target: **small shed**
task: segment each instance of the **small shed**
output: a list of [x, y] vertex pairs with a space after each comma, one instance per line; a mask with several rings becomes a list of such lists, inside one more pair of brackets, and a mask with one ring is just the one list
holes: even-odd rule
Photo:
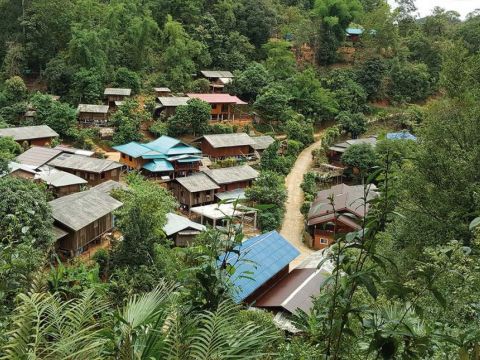
[[222, 92], [227, 84], [231, 83], [234, 77], [234, 75], [229, 71], [208, 70], [204, 70], [200, 72], [204, 78], [208, 79], [210, 83], [210, 88], [213, 93]]
[[248, 104], [243, 101], [236, 96], [231, 95], [222, 93], [188, 93], [187, 95], [189, 98], [202, 100], [210, 104], [211, 108], [211, 113], [210, 120], [214, 122], [217, 121], [222, 121], [239, 120], [249, 116], [242, 114], [242, 109]]
[[47, 125], [41, 125], [37, 126], [30, 126], [22, 127], [6, 128], [0, 129], [0, 137], [11, 137], [22, 146], [25, 141], [29, 146], [33, 145], [42, 146], [49, 146], [53, 139], [59, 138], [59, 135]]
[[209, 224], [215, 227], [228, 225], [228, 218], [237, 218], [244, 222], [248, 221], [252, 223], [253, 229], [256, 229], [257, 219], [257, 210], [252, 208], [246, 207], [239, 204], [231, 203], [222, 203], [218, 204], [212, 204], [190, 208], [190, 211], [199, 216], [201, 224]]
[[109, 106], [107, 105], [83, 104], [79, 104], [77, 108], [78, 117], [78, 121], [79, 125], [84, 126], [107, 126], [108, 118]]
[[155, 86], [154, 91], [157, 97], [166, 97], [171, 96], [171, 90], [167, 87], [156, 87]]
[[168, 239], [171, 239], [174, 245], [179, 247], [183, 247], [191, 245], [195, 237], [207, 228], [204, 225], [194, 222], [187, 218], [183, 216], [178, 215], [174, 213], [167, 213], [167, 222], [163, 229]]
[[197, 173], [192, 175], [184, 177], [179, 177], [169, 183], [169, 187], [172, 192], [179, 203], [187, 208], [198, 205], [207, 204], [214, 202], [215, 190], [220, 188], [210, 177], [203, 173]]
[[216, 192], [223, 192], [235, 190], [240, 189], [244, 189], [252, 185], [253, 181], [258, 178], [259, 174], [255, 169], [248, 165], [237, 166], [224, 168], [214, 169], [210, 170], [206, 169], [204, 171], [214, 182], [221, 187]]
[[123, 101], [127, 98], [131, 96], [131, 94], [132, 90], [128, 88], [106, 88], [104, 91], [104, 96], [106, 100], [108, 105], [114, 107], [116, 106], [115, 102], [118, 101]]
[[275, 140], [274, 138], [268, 135], [263, 135], [265, 136], [256, 136], [251, 139], [255, 142], [252, 146], [252, 148], [260, 154], [265, 150], [272, 144], [276, 141]]

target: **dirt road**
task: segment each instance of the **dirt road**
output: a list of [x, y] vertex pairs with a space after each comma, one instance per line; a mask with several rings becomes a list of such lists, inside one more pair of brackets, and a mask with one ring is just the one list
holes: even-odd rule
[[303, 150], [298, 157], [290, 173], [286, 178], [285, 184], [287, 189], [288, 197], [286, 204], [285, 216], [280, 233], [285, 238], [300, 251], [301, 255], [291, 263], [291, 268], [296, 266], [307, 256], [314, 251], [302, 242], [302, 237], [304, 226], [304, 218], [300, 211], [304, 198], [303, 192], [300, 186], [303, 180], [303, 175], [308, 172], [311, 167], [313, 161], [311, 152], [321, 146], [321, 140], [317, 140], [314, 144]]

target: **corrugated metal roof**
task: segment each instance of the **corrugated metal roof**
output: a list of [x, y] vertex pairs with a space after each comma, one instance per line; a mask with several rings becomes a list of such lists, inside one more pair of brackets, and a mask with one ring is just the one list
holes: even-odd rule
[[162, 136], [148, 143], [142, 144], [135, 142], [130, 142], [130, 143], [113, 147], [116, 150], [135, 158], [142, 157], [147, 159], [165, 158], [165, 155], [178, 155], [201, 154], [200, 150], [186, 144], [177, 139], [167, 136]]
[[122, 167], [120, 163], [113, 161], [104, 159], [100, 159], [78, 155], [73, 154], [69, 154], [63, 153], [48, 163], [50, 165], [54, 167], [66, 168], [67, 169], [84, 171], [96, 173], [100, 173]]
[[[11, 173], [18, 170], [22, 170], [24, 171], [32, 174], [35, 175], [37, 174], [36, 166], [28, 165], [10, 161], [8, 165], [9, 169], [10, 174]], [[2, 176], [1, 174], [0, 177]]]
[[231, 95], [222, 93], [188, 93], [187, 96], [191, 98], [199, 99], [211, 104], [223, 104], [221, 103], [227, 104], [246, 105], [247, 103], [243, 101], [236, 96]]
[[34, 146], [17, 156], [16, 160], [20, 163], [34, 166], [39, 167], [45, 164], [63, 152], [60, 150], [46, 147]]
[[48, 185], [52, 186], [57, 188], [72, 185], [78, 185], [87, 184], [87, 181], [73, 174], [63, 171], [48, 166], [44, 166], [40, 168], [36, 177], [40, 179]]
[[187, 218], [173, 213], [167, 213], [167, 222], [163, 229], [167, 236], [170, 236], [176, 233], [183, 231], [187, 229], [191, 229], [195, 230], [199, 232], [205, 230], [206, 228], [205, 226], [198, 223], [194, 222]]
[[85, 104], [79, 104], [77, 108], [78, 113], [79, 112], [92, 113], [100, 113], [104, 114], [108, 113], [109, 107], [108, 105]]
[[214, 190], [220, 187], [204, 173], [198, 173], [185, 177], [181, 177], [174, 179], [190, 192], [198, 192], [203, 191]]
[[73, 230], [77, 231], [119, 208], [123, 204], [104, 192], [91, 189], [91, 190], [76, 193], [59, 198], [49, 202], [52, 209], [52, 215], [55, 220]]
[[245, 145], [253, 146], [255, 143], [253, 139], [249, 135], [245, 133], [233, 133], [231, 134], [218, 134], [204, 135], [203, 137], [212, 147], [217, 148], [229, 147], [242, 146], [247, 146]]
[[112, 180], [108, 180], [93, 187], [92, 186], [92, 190], [95, 190], [109, 194], [110, 194], [112, 190], [118, 189], [122, 189], [127, 190], [128, 188], [127, 186], [116, 181]]
[[241, 302], [278, 273], [300, 254], [298, 250], [292, 245], [276, 231], [274, 231], [254, 237], [243, 242], [237, 249], [240, 253], [240, 259], [238, 255], [231, 253], [226, 261], [235, 266], [235, 272], [231, 279], [233, 284], [237, 290], [233, 295], [235, 302]]
[[314, 269], [295, 269], [282, 279], [256, 301], [253, 306], [263, 308], [281, 308], [293, 314], [299, 309], [307, 312], [313, 307], [313, 297], [318, 296], [320, 292], [320, 287], [329, 275]]
[[368, 144], [372, 146], [376, 145], [377, 140], [376, 135], [372, 137], [358, 139], [354, 139], [348, 140], [345, 142], [335, 144], [329, 148], [329, 150], [339, 152], [345, 152], [346, 149], [352, 145], [364, 144]]
[[364, 30], [360, 28], [347, 28], [346, 31], [347, 34], [350, 35], [359, 35], [363, 34]]
[[230, 201], [241, 200], [246, 199], [245, 190], [246, 189], [235, 189], [235, 190], [224, 192], [219, 193], [215, 194], [215, 197], [222, 201]]
[[275, 139], [272, 137], [267, 135], [265, 136], [260, 136], [250, 137], [253, 139], [254, 143], [252, 146], [255, 150], [264, 150], [270, 146], [271, 144], [275, 142]]
[[47, 125], [40, 125], [38, 126], [31, 126], [10, 128], [6, 128], [0, 129], [0, 137], [12, 137], [14, 140], [19, 141], [36, 139], [47, 138], [52, 138], [60, 136]]
[[104, 95], [108, 96], [109, 95], [126, 96], [130, 96], [131, 94], [131, 89], [127, 88], [106, 88], [104, 91]]
[[249, 165], [243, 165], [239, 166], [223, 168], [208, 170], [203, 171], [219, 185], [252, 180], [256, 179], [259, 175], [259, 173]]
[[143, 165], [142, 168], [147, 170], [151, 172], [169, 172], [174, 170], [174, 168], [172, 164], [168, 161], [164, 159], [156, 159]]
[[89, 157], [94, 155], [96, 153], [93, 151], [87, 150], [74, 148], [69, 146], [63, 145], [58, 145], [53, 149], [60, 150], [63, 152], [79, 155], [87, 156]]
[[156, 87], [155, 86], [154, 91], [159, 92], [171, 92], [171, 90], [167, 87]]
[[202, 206], [192, 207], [190, 210], [198, 215], [206, 217], [213, 220], [217, 220], [224, 219], [227, 217], [240, 217], [245, 215], [248, 213], [253, 213], [257, 211], [255, 209], [247, 208], [238, 204], [228, 203], [224, 203], [220, 204], [216, 203]]
[[53, 226], [53, 231], [55, 239], [56, 240], [58, 240], [62, 238], [67, 235], [68, 235], [68, 232], [64, 231], [64, 230], [59, 228], [55, 226]]
[[407, 131], [403, 131], [401, 132], [391, 133], [387, 133], [387, 134], [386, 138], [390, 140], [411, 140], [416, 141], [417, 139], [418, 138]]
[[[309, 224], [314, 224], [319, 223], [316, 219], [333, 213], [333, 209], [330, 198], [333, 194], [333, 201], [336, 212], [348, 212], [360, 217], [364, 217], [364, 203], [363, 199], [364, 195], [364, 186], [362, 185], [351, 186], [344, 184], [340, 184], [334, 186], [327, 190], [323, 190], [318, 192], [316, 197], [310, 208], [308, 215], [308, 220]], [[370, 185], [370, 189], [367, 198], [371, 199], [377, 196], [375, 185]], [[369, 205], [367, 202], [366, 207], [368, 212]], [[329, 222], [329, 219], [324, 220]]]
[[176, 107], [184, 105], [187, 105], [187, 102], [191, 99], [188, 97], [177, 97], [174, 96], [170, 97], [158, 97], [157, 99], [160, 104], [165, 107]]
[[201, 73], [204, 77], [209, 78], [230, 78], [234, 77], [233, 74], [229, 71], [208, 70], [207, 70], [205, 70], [201, 71]]
[[131, 142], [126, 144], [115, 146], [112, 148], [115, 149], [115, 150], [125, 154], [132, 157], [137, 158], [151, 150], [139, 143], [135, 142]]

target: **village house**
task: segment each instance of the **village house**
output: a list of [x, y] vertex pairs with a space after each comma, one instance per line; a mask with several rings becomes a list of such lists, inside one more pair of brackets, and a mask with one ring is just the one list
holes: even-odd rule
[[289, 272], [289, 264], [301, 253], [276, 231], [272, 231], [267, 233], [256, 236], [246, 240], [235, 249], [238, 253], [231, 252], [226, 259], [226, 264], [219, 263], [219, 266], [225, 266], [229, 264], [234, 267], [236, 273], [230, 278], [235, 290], [233, 297], [237, 303], [244, 302], [248, 304], [252, 304], [276, 283], [285, 277]]
[[118, 106], [129, 97], [131, 96], [131, 89], [125, 88], [106, 88], [104, 91], [104, 96], [106, 100], [107, 105], [111, 107], [116, 107]]
[[353, 42], [358, 42], [364, 31], [363, 29], [359, 28], [347, 28], [346, 31], [346, 41]]
[[123, 204], [104, 192], [91, 189], [62, 197], [49, 202], [52, 209], [52, 215], [54, 219], [54, 225], [58, 230], [55, 231], [57, 240], [56, 247], [57, 251], [65, 255], [70, 257], [78, 255], [86, 250], [92, 242], [99, 241], [103, 235], [110, 231], [114, 228], [114, 217], [113, 212]]
[[100, 159], [79, 155], [64, 153], [62, 153], [48, 163], [48, 165], [73, 174], [87, 180], [90, 186], [94, 186], [106, 181], [109, 180], [119, 181], [122, 164], [114, 161], [104, 159]]
[[30, 180], [34, 182], [43, 183], [46, 185], [48, 191], [50, 191], [54, 197], [60, 197], [81, 191], [83, 186], [87, 185], [87, 181], [77, 176], [54, 168], [46, 165], [40, 167], [14, 162], [9, 162], [9, 175], [12, 176]]
[[201, 71], [201, 75], [205, 78], [210, 81], [210, 88], [212, 93], [223, 92], [225, 85], [231, 83], [234, 77], [232, 73], [229, 71], [206, 70], [205, 70]]
[[130, 169], [141, 170], [145, 175], [162, 178], [166, 180], [182, 176], [186, 176], [199, 171], [201, 160], [201, 151], [177, 139], [166, 136], [163, 136], [151, 142], [142, 144], [134, 142], [113, 147], [116, 151], [120, 152], [120, 162], [125, 165]]
[[344, 142], [335, 144], [329, 148], [326, 154], [328, 159], [330, 163], [336, 166], [343, 166], [341, 158], [345, 152], [350, 146], [360, 144], [368, 144], [375, 147], [377, 140], [376, 136], [371, 137], [364, 138], [358, 139], [354, 139], [348, 140]]
[[272, 144], [276, 141], [275, 140], [274, 138], [268, 135], [264, 135], [266, 136], [259, 136], [251, 137], [254, 142], [255, 143], [251, 146], [255, 151], [257, 154], [257, 156], [260, 156], [263, 152], [265, 150]]
[[169, 188], [172, 192], [179, 203], [188, 209], [194, 206], [213, 203], [215, 199], [215, 190], [220, 188], [211, 178], [204, 173], [198, 173], [185, 177], [180, 177], [169, 183]]
[[249, 158], [253, 153], [254, 140], [246, 133], [233, 133], [231, 134], [219, 134], [205, 135], [198, 140], [200, 143], [200, 147], [204, 155], [216, 160], [232, 157], [239, 158]]
[[163, 229], [167, 238], [171, 240], [173, 245], [179, 247], [183, 247], [190, 246], [196, 236], [206, 229], [204, 225], [194, 222], [187, 218], [173, 213], [167, 213], [167, 222]]
[[166, 97], [171, 96], [171, 90], [167, 87], [156, 87], [152, 90], [154, 90], [156, 97]]
[[240, 189], [244, 189], [251, 186], [253, 182], [259, 175], [258, 171], [257, 171], [248, 165], [243, 165], [239, 166], [229, 167], [224, 168], [212, 169], [207, 169], [203, 170], [220, 188], [215, 192], [220, 193], [225, 192], [229, 192]]
[[295, 314], [299, 310], [309, 313], [313, 306], [313, 299], [319, 295], [321, 286], [329, 276], [329, 272], [317, 268], [324, 255], [317, 251], [309, 256], [257, 299], [253, 305], [254, 307], [261, 308], [277, 313]]
[[368, 212], [369, 208], [369, 200], [378, 196], [375, 185], [369, 185], [366, 194], [367, 202], [364, 201], [365, 190], [363, 185], [351, 186], [344, 184], [334, 186], [327, 190], [319, 191], [310, 208], [307, 219], [307, 223], [308, 231], [311, 237], [311, 247], [315, 249], [322, 249], [331, 245], [335, 240], [335, 234], [343, 234], [360, 230], [361, 228], [361, 221]]
[[166, 119], [174, 115], [178, 106], [182, 106], [186, 105], [190, 98], [185, 96], [180, 97], [178, 96], [161, 96], [157, 98], [158, 105], [155, 109], [154, 116], [156, 118], [161, 117]]
[[212, 122], [221, 121], [228, 121], [233, 120], [241, 121], [246, 120], [250, 121], [251, 120], [250, 116], [243, 113], [242, 110], [247, 103], [241, 100], [236, 96], [221, 93], [205, 94], [198, 94], [190, 93], [186, 95], [190, 98], [198, 99], [209, 103], [211, 107], [211, 114], [210, 119]]
[[79, 125], [87, 127], [90, 126], [106, 126], [108, 122], [108, 118], [109, 106], [107, 105], [83, 104], [79, 104], [77, 108], [78, 120]]
[[35, 145], [40, 146], [49, 146], [53, 140], [58, 138], [59, 136], [56, 132], [46, 125], [41, 125], [37, 126], [30, 126], [22, 127], [6, 128], [0, 129], [0, 137], [11, 137], [22, 146], [25, 142], [29, 146]]

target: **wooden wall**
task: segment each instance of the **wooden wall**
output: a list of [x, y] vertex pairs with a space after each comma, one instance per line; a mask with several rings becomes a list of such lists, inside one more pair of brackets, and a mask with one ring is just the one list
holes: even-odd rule
[[215, 200], [214, 194], [215, 194], [214, 190], [196, 192], [192, 193], [185, 189], [182, 185], [175, 181], [169, 182], [169, 188], [172, 192], [179, 203], [188, 207], [189, 208], [195, 206], [205, 205], [206, 204], [213, 203]]
[[143, 165], [150, 161], [151, 160], [146, 160], [142, 158], [135, 158], [131, 157], [127, 154], [121, 153], [120, 159], [120, 163], [124, 164], [130, 168], [137, 169], [137, 170], [141, 169]]
[[240, 156], [246, 156], [253, 152], [253, 151], [249, 145], [241, 146], [236, 146], [221, 148], [214, 148], [203, 138], [201, 144], [201, 149], [204, 155], [217, 159], [222, 158]]

